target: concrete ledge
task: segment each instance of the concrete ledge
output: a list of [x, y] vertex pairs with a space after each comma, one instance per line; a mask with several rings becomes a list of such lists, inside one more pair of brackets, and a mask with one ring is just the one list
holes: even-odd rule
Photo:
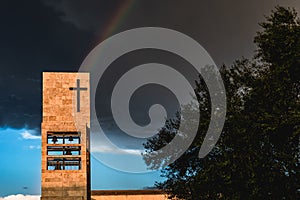
[[91, 193], [92, 196], [98, 196], [103, 195], [107, 196], [112, 195], [149, 195], [162, 194], [166, 194], [163, 191], [159, 190], [92, 190]]

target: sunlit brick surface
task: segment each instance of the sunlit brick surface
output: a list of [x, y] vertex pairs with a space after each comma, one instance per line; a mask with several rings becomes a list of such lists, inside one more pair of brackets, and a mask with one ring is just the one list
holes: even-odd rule
[[165, 194], [161, 191], [157, 190], [106, 190], [102, 191], [101, 190], [97, 191], [92, 191], [92, 200], [167, 200], [167, 198]]
[[[90, 199], [90, 180], [89, 176], [90, 170], [89, 162], [90, 158], [89, 151], [89, 139], [90, 113], [89, 73], [59, 73], [45, 72], [43, 75], [43, 105], [42, 138], [42, 200], [63, 200], [86, 200]], [[61, 159], [77, 157], [81, 160], [80, 170], [47, 170], [47, 161], [50, 157], [54, 157], [54, 159]], [[80, 132], [80, 144], [49, 144], [47, 136], [51, 132]], [[65, 155], [53, 156], [47, 155], [47, 147], [56, 147], [59, 146], [64, 146], [68, 148], [79, 146], [81, 147], [80, 155]], [[88, 89], [80, 92], [80, 112], [76, 112], [77, 91], [69, 89], [76, 86], [78, 78], [80, 81], [80, 86]]]

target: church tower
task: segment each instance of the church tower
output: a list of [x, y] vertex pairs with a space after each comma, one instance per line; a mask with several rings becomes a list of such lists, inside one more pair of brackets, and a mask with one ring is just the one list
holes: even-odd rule
[[42, 183], [41, 181], [42, 191], [41, 200], [90, 200], [91, 196], [90, 191], [90, 144], [89, 140], [90, 116], [90, 88], [89, 73], [77, 73], [43, 72], [43, 96], [42, 123], [41, 127], [42, 131]]

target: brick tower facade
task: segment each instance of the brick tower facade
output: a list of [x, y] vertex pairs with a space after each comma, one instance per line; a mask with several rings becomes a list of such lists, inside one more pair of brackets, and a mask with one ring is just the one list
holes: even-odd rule
[[90, 144], [89, 139], [90, 115], [90, 88], [89, 73], [61, 73], [43, 72], [43, 95], [42, 134], [42, 191], [41, 200], [90, 200], [90, 155], [89, 148]]

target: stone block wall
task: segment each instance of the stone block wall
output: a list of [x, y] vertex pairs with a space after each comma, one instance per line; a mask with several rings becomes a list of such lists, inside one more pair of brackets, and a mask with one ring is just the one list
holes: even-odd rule
[[[44, 200], [52, 199], [77, 200], [85, 200], [90, 199], [90, 166], [89, 141], [90, 113], [89, 73], [71, 73], [49, 72], [43, 72], [43, 115], [41, 128], [42, 132], [42, 194], [41, 199]], [[81, 167], [77, 170], [48, 170], [48, 158], [59, 160], [68, 158], [72, 159], [75, 158], [81, 159]], [[78, 132], [80, 136], [80, 144], [63, 144], [49, 143], [48, 133], [68, 133], [70, 132]], [[48, 155], [48, 147], [53, 148], [64, 146], [65, 148], [80, 147], [80, 155]], [[77, 112], [77, 91], [69, 88], [76, 88], [78, 80], [80, 80], [80, 88], [87, 88], [84, 90], [80, 91], [80, 112]]]

